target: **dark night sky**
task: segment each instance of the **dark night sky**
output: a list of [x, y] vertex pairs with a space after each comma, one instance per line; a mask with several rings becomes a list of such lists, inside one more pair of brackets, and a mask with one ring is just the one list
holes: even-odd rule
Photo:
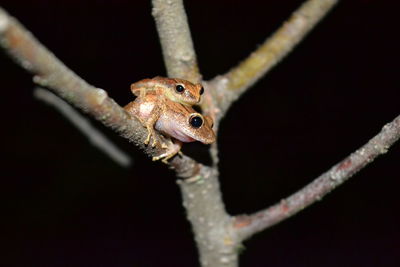
[[[0, 241], [1, 247], [0, 266], [97, 266], [197, 266], [197, 256], [173, 173], [160, 163], [154, 164], [123, 139], [97, 124], [119, 146], [131, 154], [135, 161], [131, 170], [121, 169], [89, 144], [83, 136], [54, 110], [32, 99], [32, 84], [30, 76], [0, 52], [1, 111], [3, 121], [1, 134], [3, 158], [0, 185], [1, 206]], [[399, 68], [398, 5], [393, 1], [354, 0], [343, 1], [311, 34], [294, 52], [234, 105], [223, 122], [219, 136], [221, 159], [221, 183], [228, 211], [233, 214], [254, 212], [276, 202], [297, 190], [363, 144], [399, 113], [399, 83], [397, 77]], [[399, 266], [400, 223], [398, 193], [400, 185], [399, 165], [400, 149], [396, 144], [388, 153], [320, 202], [289, 220], [262, 233], [245, 243], [246, 249], [241, 258], [241, 267], [267, 266], [279, 267], [296, 266]], [[150, 1], [44, 1], [2, 0], [0, 4], [25, 25], [49, 48], [72, 69], [91, 84], [106, 89], [117, 102], [124, 105], [132, 100], [128, 85], [140, 79], [165, 74], [154, 23], [150, 11]], [[201, 69], [206, 80], [225, 72], [255, 49], [302, 1], [282, 1], [204, 1], [185, 1]], [[190, 155], [204, 160], [205, 148], [197, 143], [184, 146]]]

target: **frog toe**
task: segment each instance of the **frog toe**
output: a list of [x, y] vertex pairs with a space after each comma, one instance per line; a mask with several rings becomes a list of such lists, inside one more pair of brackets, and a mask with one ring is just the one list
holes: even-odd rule
[[182, 155], [182, 154], [180, 151], [181, 147], [181, 143], [179, 142], [174, 143], [174, 142], [170, 141], [172, 142], [168, 145], [164, 143], [161, 143], [162, 148], [168, 149], [167, 150], [167, 151], [157, 156], [155, 156], [151, 159], [154, 161], [160, 160], [164, 163], [169, 165], [168, 160], [175, 156], [175, 155], [179, 153]]
[[154, 148], [157, 144], [158, 143], [157, 138], [156, 139], [153, 135], [153, 141], [151, 146]]
[[151, 134], [149, 134], [144, 142], [145, 145], [148, 145], [150, 141]]

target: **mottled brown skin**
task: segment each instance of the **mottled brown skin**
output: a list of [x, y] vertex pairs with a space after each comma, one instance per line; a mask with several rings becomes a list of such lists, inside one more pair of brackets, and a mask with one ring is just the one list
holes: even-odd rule
[[[184, 105], [191, 106], [199, 103], [201, 99], [204, 89], [201, 84], [194, 84], [186, 80], [179, 79], [175, 78], [167, 78], [158, 76], [151, 79], [144, 79], [132, 84], [131, 86], [131, 90], [134, 95], [139, 96], [143, 98], [146, 94], [150, 92], [154, 92], [158, 95], [163, 96], [167, 98], [172, 101], [180, 103]], [[181, 86], [182, 91], [177, 91], [177, 85]]]
[[[138, 118], [148, 130], [148, 135], [144, 143], [148, 144], [153, 136], [152, 147], [156, 146], [157, 140], [154, 136], [154, 129], [166, 136], [172, 137], [175, 140], [169, 144], [160, 144], [162, 148], [167, 148], [167, 152], [163, 154], [153, 158], [153, 160], [163, 159], [163, 162], [167, 163], [167, 160], [177, 154], [180, 150], [183, 142], [190, 142], [199, 141], [205, 144], [209, 144], [214, 142], [216, 138], [212, 129], [213, 123], [211, 118], [207, 116], [203, 116], [190, 107], [171, 100], [155, 90], [151, 91], [147, 91], [143, 96], [139, 96], [124, 108], [130, 114]], [[193, 118], [202, 122], [200, 125], [193, 126]]]

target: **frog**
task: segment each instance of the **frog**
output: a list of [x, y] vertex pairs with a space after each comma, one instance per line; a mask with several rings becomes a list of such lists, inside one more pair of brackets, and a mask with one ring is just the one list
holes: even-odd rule
[[[168, 160], [180, 152], [183, 143], [187, 143], [196, 141], [200, 141], [204, 144], [211, 144], [217, 139], [213, 130], [213, 121], [211, 117], [202, 115], [191, 107], [174, 101], [168, 98], [162, 98], [161, 102], [157, 91], [148, 91], [143, 97], [139, 96], [133, 101], [128, 104], [124, 108], [131, 116], [135, 116], [148, 130], [148, 135], [144, 143], [148, 144], [153, 137], [152, 148], [159, 142], [162, 148], [167, 148], [166, 152], [160, 155], [153, 157], [153, 160], [157, 160], [162, 159], [162, 162], [168, 164]], [[162, 143], [158, 141], [154, 133], [155, 130], [165, 136], [170, 137], [168, 144]]]
[[194, 84], [186, 80], [175, 78], [169, 78], [158, 76], [150, 79], [144, 79], [137, 82], [131, 84], [131, 90], [134, 95], [138, 97], [144, 97], [147, 93], [155, 91], [159, 97], [164, 97], [175, 102], [188, 106], [192, 106], [197, 104], [201, 101], [201, 96], [204, 92], [204, 87], [199, 83]]

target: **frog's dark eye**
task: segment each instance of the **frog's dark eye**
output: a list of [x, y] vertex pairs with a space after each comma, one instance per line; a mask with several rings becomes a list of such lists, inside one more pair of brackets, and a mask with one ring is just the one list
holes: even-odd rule
[[199, 94], [202, 95], [204, 92], [204, 87], [201, 87]]
[[179, 84], [180, 85], [176, 85], [176, 88], [175, 88], [178, 93], [182, 93], [185, 89], [184, 86]]
[[200, 127], [203, 125], [203, 120], [200, 115], [196, 115], [192, 116], [189, 120], [190, 125], [195, 128], [199, 128]]

